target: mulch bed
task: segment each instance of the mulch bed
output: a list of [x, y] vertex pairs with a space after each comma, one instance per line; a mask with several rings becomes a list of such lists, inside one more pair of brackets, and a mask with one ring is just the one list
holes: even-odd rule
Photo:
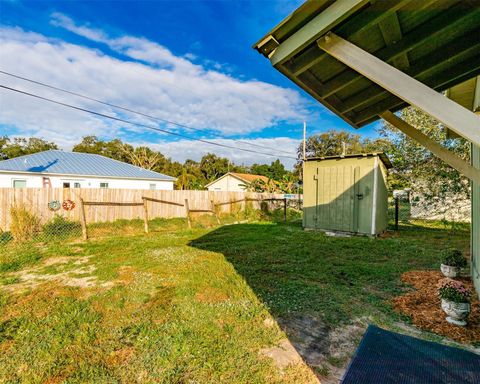
[[459, 327], [448, 323], [445, 319], [446, 316], [440, 306], [440, 299], [437, 294], [437, 282], [445, 277], [438, 271], [410, 271], [403, 274], [401, 278], [404, 283], [414, 286], [415, 290], [393, 299], [393, 306], [395, 310], [411, 317], [413, 324], [419, 328], [441, 335], [465, 344], [480, 343], [480, 303], [476, 294], [472, 283], [469, 278], [456, 278], [462, 281], [472, 292], [472, 311], [469, 316], [467, 327]]

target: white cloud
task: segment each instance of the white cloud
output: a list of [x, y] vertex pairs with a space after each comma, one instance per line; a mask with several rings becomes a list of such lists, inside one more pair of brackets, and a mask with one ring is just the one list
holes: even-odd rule
[[[0, 69], [136, 110], [168, 120], [203, 129], [210, 129], [220, 134], [238, 134], [247, 135], [283, 122], [302, 121], [306, 102], [296, 91], [255, 80], [243, 81], [222, 72], [207, 69], [190, 61], [191, 55], [176, 56], [166, 48], [145, 38], [129, 36], [111, 37], [102, 30], [76, 24], [63, 14], [52, 14], [52, 23], [98, 43], [107, 45], [109, 49], [121, 54], [123, 60], [101, 50], [74, 44], [17, 28], [0, 27]], [[132, 127], [33, 99], [4, 90], [0, 90], [0, 124], [15, 127], [23, 135], [39, 136], [58, 142], [62, 147], [69, 148], [84, 135], [93, 134], [106, 138], [121, 137], [124, 130], [132, 130]], [[155, 124], [145, 118], [131, 115], [126, 116], [118, 111], [91, 101], [54, 91], [0, 74], [0, 83], [104, 113], [150, 124]], [[164, 150], [175, 159], [180, 159], [184, 155], [168, 148], [180, 148], [178, 143], [167, 144], [165, 138]], [[203, 147], [192, 141], [191, 147]], [[182, 148], [187, 149], [189, 141], [185, 141]], [[246, 154], [245, 159], [255, 156]], [[137, 134], [143, 129], [136, 129]]]

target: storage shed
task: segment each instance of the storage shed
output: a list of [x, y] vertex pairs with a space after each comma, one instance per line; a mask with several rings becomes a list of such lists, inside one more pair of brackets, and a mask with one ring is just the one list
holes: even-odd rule
[[313, 158], [306, 159], [304, 166], [304, 207], [303, 224], [305, 228], [372, 235], [378, 235], [386, 230], [388, 221], [387, 214], [388, 207], [387, 178], [387, 170], [392, 166], [387, 156], [383, 153], [369, 153]]
[[[347, 0], [308, 0], [254, 45], [255, 49], [269, 59], [274, 67], [325, 106], [354, 127], [359, 128], [381, 118], [421, 144], [472, 181], [472, 275], [477, 292], [480, 296], [480, 211], [478, 207], [480, 196], [480, 123], [478, 103], [480, 93], [476, 92], [472, 110], [444, 96], [442, 92], [480, 75], [479, 35], [480, 31], [480, 7], [478, 1], [455, 0], [449, 1], [438, 0], [420, 1], [407, 0], [389, 1]], [[415, 106], [472, 144], [472, 160], [470, 164], [446, 147], [431, 139], [420, 130], [393, 113], [409, 105]]]

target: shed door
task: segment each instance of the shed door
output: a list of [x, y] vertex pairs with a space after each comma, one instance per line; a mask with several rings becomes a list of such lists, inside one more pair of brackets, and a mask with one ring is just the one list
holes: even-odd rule
[[317, 171], [318, 175], [317, 183], [316, 220], [316, 227], [320, 229], [328, 229], [342, 231], [355, 232], [358, 228], [358, 209], [355, 197], [357, 192], [355, 186], [357, 184], [355, 177], [359, 171], [358, 167], [344, 166], [345, 167], [338, 166], [334, 167], [319, 167]]

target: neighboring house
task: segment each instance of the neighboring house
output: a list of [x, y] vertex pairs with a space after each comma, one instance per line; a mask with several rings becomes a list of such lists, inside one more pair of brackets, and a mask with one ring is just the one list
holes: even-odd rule
[[65, 152], [58, 150], [51, 150], [0, 161], [0, 187], [9, 188], [50, 188], [105, 188], [173, 190], [175, 178], [156, 172], [99, 155], [95, 154], [72, 152]]
[[210, 191], [245, 191], [252, 182], [259, 179], [268, 184], [268, 177], [259, 175], [239, 173], [229, 172], [219, 178], [213, 181], [206, 185], [206, 188]]

